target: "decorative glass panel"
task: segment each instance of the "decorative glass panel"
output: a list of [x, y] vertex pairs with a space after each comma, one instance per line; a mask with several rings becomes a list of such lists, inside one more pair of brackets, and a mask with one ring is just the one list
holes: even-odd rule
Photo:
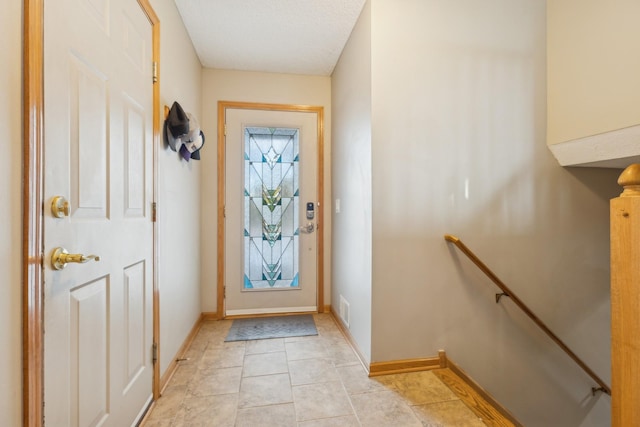
[[244, 282], [244, 289], [298, 288], [299, 208], [299, 129], [252, 127], [246, 127], [244, 133]]

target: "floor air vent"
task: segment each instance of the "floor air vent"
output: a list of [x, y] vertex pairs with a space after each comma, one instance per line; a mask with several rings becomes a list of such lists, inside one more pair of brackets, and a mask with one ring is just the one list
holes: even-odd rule
[[340, 316], [342, 320], [347, 327], [349, 327], [350, 321], [350, 305], [342, 295], [340, 297]]

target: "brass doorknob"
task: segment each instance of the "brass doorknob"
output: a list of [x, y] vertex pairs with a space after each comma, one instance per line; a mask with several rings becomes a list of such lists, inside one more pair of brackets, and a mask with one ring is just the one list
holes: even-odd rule
[[59, 247], [54, 249], [51, 259], [52, 267], [56, 270], [61, 270], [65, 268], [67, 263], [85, 263], [92, 260], [99, 261], [101, 257], [94, 255], [69, 254], [67, 250], [61, 247]]

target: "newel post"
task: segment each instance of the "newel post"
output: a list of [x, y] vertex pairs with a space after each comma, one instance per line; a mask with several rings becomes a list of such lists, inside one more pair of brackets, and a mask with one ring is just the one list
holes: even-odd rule
[[612, 427], [640, 426], [640, 164], [634, 164], [624, 169], [617, 182], [624, 189], [621, 195], [610, 202], [611, 279], [612, 391]]

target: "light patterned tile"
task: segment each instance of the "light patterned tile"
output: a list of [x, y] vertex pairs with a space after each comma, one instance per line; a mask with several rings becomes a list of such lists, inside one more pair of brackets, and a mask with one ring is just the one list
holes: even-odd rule
[[327, 313], [319, 313], [314, 315], [314, 320], [317, 326], [318, 325], [330, 325], [335, 328], [337, 327], [335, 322], [331, 314]]
[[320, 338], [326, 343], [328, 341], [332, 341], [341, 343], [345, 343], [345, 338], [343, 334], [338, 330], [334, 328], [329, 328], [325, 329], [324, 327], [320, 327], [319, 330], [320, 334]]
[[250, 407], [271, 405], [285, 403], [289, 403], [293, 401], [290, 380], [288, 374], [277, 374], [254, 377], [246, 377], [242, 379], [240, 389], [239, 408], [246, 408]]
[[209, 341], [212, 342], [215, 340], [215, 343], [217, 343], [221, 345], [225, 343], [225, 340], [229, 333], [230, 326], [228, 327], [218, 328], [212, 331], [211, 330], [211, 335], [209, 337]]
[[199, 397], [186, 397], [183, 402], [180, 409], [177, 414], [173, 426], [197, 427], [201, 426], [222, 427], [233, 427], [236, 419], [238, 394], [227, 394], [226, 395]]
[[284, 342], [284, 338], [275, 338], [277, 339], [255, 340], [247, 341], [246, 346], [245, 355], [253, 354], [257, 354], [273, 352], [278, 352], [285, 351]]
[[288, 368], [286, 355], [284, 351], [280, 352], [266, 353], [246, 355], [244, 359], [243, 374], [244, 377], [256, 376], [273, 374], [284, 373], [288, 373]]
[[198, 365], [206, 349], [193, 348], [189, 348], [181, 357], [179, 362], [181, 365], [192, 364]]
[[485, 423], [480, 419], [460, 400], [452, 401], [442, 402], [412, 407], [413, 411], [425, 426], [445, 426], [468, 427], [485, 427]]
[[140, 424], [140, 427], [172, 427], [172, 420], [170, 419], [164, 419], [162, 420], [152, 420], [146, 421], [146, 420]]
[[419, 372], [398, 374], [376, 377], [376, 381], [395, 391], [408, 401], [412, 405], [418, 405], [459, 399], [456, 395], [439, 379], [430, 371]]
[[355, 416], [344, 416], [340, 417], [336, 417], [313, 420], [298, 423], [298, 427], [360, 427], [360, 424]]
[[226, 335], [220, 337], [215, 341], [210, 341], [207, 349], [220, 349], [241, 348], [246, 348], [246, 341], [237, 341], [225, 342], [224, 339]]
[[322, 339], [317, 335], [307, 335], [305, 336], [298, 336], [288, 337], [284, 338], [286, 344], [287, 343], [293, 342], [308, 341], [319, 341]]
[[354, 394], [385, 390], [384, 386], [377, 381], [368, 377], [366, 370], [359, 364], [354, 365], [342, 366], [336, 368], [339, 375], [349, 395]]
[[241, 367], [235, 367], [231, 368], [223, 368], [207, 370], [207, 375], [199, 374], [188, 384], [188, 391], [189, 395], [198, 397], [234, 393], [239, 392], [242, 369]]
[[156, 402], [143, 427], [172, 427], [243, 426], [351, 427], [358, 426], [375, 427], [379, 426], [426, 427], [481, 427], [482, 423], [438, 378], [427, 372], [369, 378], [359, 360], [329, 314], [318, 314], [313, 317], [320, 335], [254, 341], [224, 342], [232, 321], [205, 321], [185, 356], [189, 359], [180, 363], [162, 398]]
[[241, 409], [239, 408], [235, 427], [297, 427], [294, 405], [290, 403], [286, 404], [274, 405], [269, 406]]
[[349, 399], [340, 381], [305, 385], [293, 387], [293, 396], [297, 420], [302, 421], [341, 416], [348, 415], [353, 415], [353, 410], [349, 402]]
[[326, 345], [326, 353], [327, 357], [331, 359], [335, 366], [345, 366], [359, 364], [361, 363], [355, 353], [350, 346], [343, 341], [341, 344]]
[[213, 331], [228, 331], [232, 324], [232, 320], [205, 320], [201, 326], [200, 330]]
[[171, 386], [183, 385], [187, 385], [198, 372], [198, 366], [195, 364], [185, 364], [179, 363], [174, 374], [171, 378], [170, 382]]
[[347, 351], [346, 350], [352, 351], [352, 348], [344, 338], [344, 337], [332, 334], [322, 337], [323, 342], [327, 348], [332, 348], [335, 350]]
[[423, 427], [422, 423], [413, 412], [409, 406], [392, 391], [381, 391], [377, 392], [356, 394], [351, 396], [351, 400], [357, 416], [363, 426], [372, 427], [387, 427], [392, 426], [415, 427]]
[[199, 366], [201, 369], [212, 368], [218, 368], [239, 367], [243, 366], [244, 354], [245, 350], [244, 345], [240, 347], [220, 347], [212, 348], [208, 347], [204, 353], [200, 361]]
[[285, 341], [285, 345], [288, 361], [308, 359], [321, 358], [326, 357], [325, 347], [320, 340], [304, 340], [302, 341], [289, 342]]
[[192, 341], [189, 347], [190, 349], [195, 350], [199, 350], [204, 351], [209, 343], [209, 341], [208, 337], [204, 334], [198, 334]]
[[292, 386], [299, 385], [335, 381], [340, 379], [336, 370], [336, 369], [331, 362], [325, 359], [307, 359], [301, 360], [288, 361]]
[[155, 403], [149, 417], [149, 421], [155, 421], [160, 420], [173, 419], [181, 404], [186, 394], [186, 386], [182, 385], [180, 386], [174, 386], [168, 387], [160, 398]]

